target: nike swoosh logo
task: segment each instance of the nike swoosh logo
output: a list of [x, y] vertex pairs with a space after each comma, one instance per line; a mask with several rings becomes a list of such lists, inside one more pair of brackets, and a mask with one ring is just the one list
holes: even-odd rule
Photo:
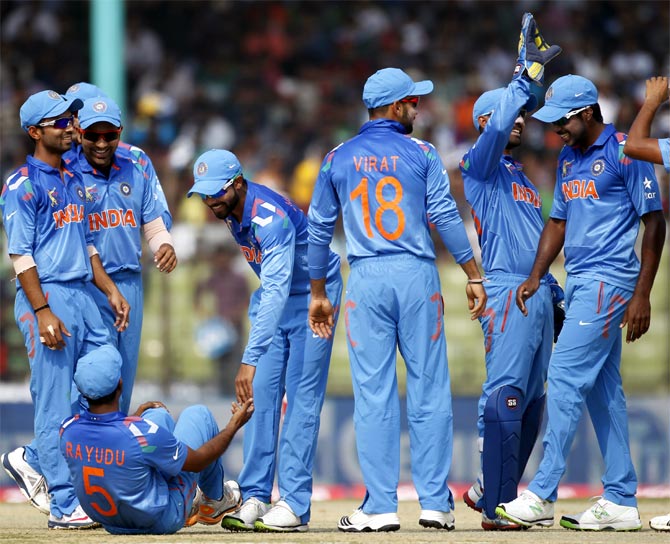
[[576, 94], [573, 96], [578, 97], [584, 94], [582, 93], [584, 92], [579, 92], [581, 93], [574, 93]]
[[18, 210], [16, 210], [12, 212], [6, 216], [6, 221], [9, 221], [10, 218], [17, 213]]
[[177, 460], [179, 455], [179, 448], [178, 446], [173, 457], [174, 460]]
[[312, 338], [316, 338], [317, 339], [321, 337], [318, 334], [312, 333]]
[[447, 173], [447, 169], [443, 169], [442, 172], [443, 175], [446, 175]]
[[591, 325], [593, 323], [589, 322], [585, 322], [581, 320], [579, 322], [580, 327], [581, 326]]

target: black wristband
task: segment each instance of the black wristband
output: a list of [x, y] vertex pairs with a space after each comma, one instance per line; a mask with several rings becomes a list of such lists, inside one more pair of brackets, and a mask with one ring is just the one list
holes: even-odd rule
[[48, 303], [38, 308], [34, 309], [34, 313], [38, 313], [40, 311], [51, 307], [50, 306]]

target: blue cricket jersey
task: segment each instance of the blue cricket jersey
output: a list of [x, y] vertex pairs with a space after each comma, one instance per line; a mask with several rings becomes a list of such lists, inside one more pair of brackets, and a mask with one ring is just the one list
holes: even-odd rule
[[[248, 263], [260, 279], [261, 287], [260, 306], [250, 331], [247, 346], [242, 358], [242, 362], [255, 366], [260, 358], [266, 351], [276, 331], [289, 296], [310, 293], [310, 283], [307, 262], [307, 219], [304, 214], [292, 201], [266, 187], [247, 180], [247, 193], [241, 224], [232, 215], [225, 221]], [[328, 259], [328, 277], [334, 277], [339, 272], [340, 260], [337, 254], [330, 252]]]
[[556, 183], [551, 217], [566, 221], [564, 250], [566, 271], [571, 275], [598, 280], [633, 291], [639, 274], [640, 264], [634, 248], [639, 229], [640, 217], [650, 212], [662, 209], [659, 188], [651, 163], [631, 159], [622, 152], [627, 135], [616, 131], [612, 124], [608, 124], [593, 145], [583, 153], [578, 147], [564, 146], [558, 158]]
[[316, 183], [309, 211], [310, 274], [316, 279], [323, 278], [325, 271], [323, 255], [332, 239], [336, 221], [341, 207], [346, 238], [347, 258], [351, 264], [357, 259], [374, 256], [404, 253], [435, 260], [435, 249], [430, 234], [430, 224], [434, 225], [445, 244], [458, 263], [463, 263], [473, 256], [457, 206], [451, 194], [448, 174], [434, 146], [427, 142], [407, 136], [401, 124], [386, 118], [367, 122], [361, 128], [358, 135], [330, 151], [324, 159]]
[[670, 170], [670, 138], [663, 139], [658, 140], [659, 147], [661, 151], [663, 161], [663, 165], [668, 173]]
[[108, 178], [94, 167], [88, 163], [81, 147], [77, 145], [63, 157], [75, 169], [81, 172], [84, 181], [88, 218], [88, 225], [106, 272], [112, 274], [121, 271], [141, 271], [142, 235], [142, 226], [162, 216], [169, 213], [159, 200], [159, 194], [156, 189], [156, 182], [147, 175], [145, 169], [133, 155], [126, 150], [119, 147], [115, 153]]
[[524, 77], [512, 81], [503, 94], [500, 103], [491, 115], [485, 128], [473, 146], [464, 156], [460, 164], [466, 199], [470, 204], [482, 254], [482, 265], [486, 275], [501, 274], [530, 275], [538, 244], [544, 223], [541, 211], [542, 202], [538, 191], [523, 171], [523, 165], [508, 155], [502, 155], [519, 112], [529, 100], [530, 84]]
[[8, 240], [8, 254], [31, 255], [36, 263], [40, 282], [88, 281], [92, 279], [92, 270], [86, 245], [93, 244], [87, 225], [84, 185], [79, 173], [70, 169], [63, 169], [63, 180], [59, 170], [31, 156], [27, 156], [27, 162], [12, 173], [3, 186], [0, 201], [4, 226]]
[[154, 525], [163, 509], [168, 505], [170, 479], [180, 474], [188, 453], [188, 448], [169, 431], [148, 420], [118, 412], [97, 415], [84, 410], [80, 414], [68, 419], [63, 423], [60, 433], [60, 449], [67, 462], [77, 496], [90, 517], [115, 533], [141, 533], [143, 529]]

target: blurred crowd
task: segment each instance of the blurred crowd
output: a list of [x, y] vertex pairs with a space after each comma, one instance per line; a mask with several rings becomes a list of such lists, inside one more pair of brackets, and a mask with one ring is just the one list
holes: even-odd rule
[[[547, 69], [547, 84], [567, 72], [582, 75], [597, 83], [604, 119], [626, 132], [643, 100], [645, 77], [670, 74], [670, 8], [667, 1], [498, 1], [452, 0], [447, 2], [403, 1], [191, 1], [127, 0], [125, 50], [127, 90], [123, 140], [143, 148], [153, 160], [177, 224], [202, 225], [211, 220], [205, 206], [184, 196], [192, 181], [192, 161], [203, 150], [216, 147], [232, 149], [245, 167], [245, 177], [288, 194], [307, 210], [313, 185], [323, 154], [355, 133], [368, 116], [360, 97], [365, 78], [386, 65], [403, 68], [415, 78], [432, 78], [437, 90], [422, 102], [414, 134], [435, 143], [450, 172], [454, 193], [466, 218], [470, 215], [463, 199], [458, 161], [477, 136], [471, 120], [472, 105], [481, 92], [507, 84], [513, 69], [522, 12], [532, 11], [546, 39], [563, 47], [563, 52]], [[63, 92], [74, 82], [90, 81], [89, 2], [74, 0], [3, 0], [0, 4], [0, 172], [3, 178], [25, 159], [32, 146], [18, 124], [18, 109], [29, 94], [47, 88]], [[551, 201], [556, 157], [562, 143], [548, 126], [533, 120], [527, 123], [520, 159], [547, 202]], [[670, 123], [667, 105], [656, 118], [652, 134], [667, 137]], [[6, 301], [1, 300], [3, 330], [13, 320]], [[668, 208], [668, 176], [659, 168], [666, 212]], [[14, 296], [3, 280], [0, 297]], [[540, 104], [545, 90], [537, 88]]]

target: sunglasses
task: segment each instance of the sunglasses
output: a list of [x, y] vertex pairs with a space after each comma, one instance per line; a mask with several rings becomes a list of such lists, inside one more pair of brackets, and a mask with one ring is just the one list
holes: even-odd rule
[[412, 105], [412, 106], [416, 108], [418, 106], [420, 99], [418, 96], [411, 96], [400, 99], [399, 102], [404, 103], [408, 103]]
[[111, 142], [117, 140], [120, 136], [122, 128], [106, 131], [98, 131], [78, 129], [84, 139], [91, 142], [97, 143], [101, 137], [106, 142]]
[[221, 190], [216, 193], [211, 195], [207, 195], [203, 194], [200, 195], [203, 201], [207, 199], [217, 199], [223, 197], [227, 191], [227, 190], [233, 183], [237, 176], [234, 178], [232, 178], [226, 182], [223, 186]]
[[69, 117], [64, 117], [56, 119], [46, 122], [38, 123], [37, 126], [40, 127], [52, 127], [56, 129], [65, 129], [74, 123], [74, 116]]
[[584, 107], [568, 112], [565, 116], [561, 118], [556, 121], [552, 122], [552, 124], [559, 127], [563, 127], [568, 123], [571, 118], [587, 109], [592, 106], [584, 106]]

